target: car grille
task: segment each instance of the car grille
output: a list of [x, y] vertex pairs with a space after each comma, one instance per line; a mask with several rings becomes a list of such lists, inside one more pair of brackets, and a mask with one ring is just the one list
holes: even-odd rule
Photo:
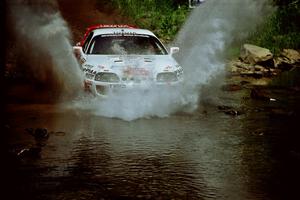
[[177, 75], [175, 73], [171, 72], [165, 72], [157, 74], [156, 80], [159, 82], [174, 82], [178, 80]]

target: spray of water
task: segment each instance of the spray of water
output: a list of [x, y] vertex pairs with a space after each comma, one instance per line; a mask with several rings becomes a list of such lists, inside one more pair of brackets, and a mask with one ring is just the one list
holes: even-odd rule
[[174, 42], [174, 46], [178, 46], [182, 49], [177, 59], [184, 68], [185, 72], [185, 81], [181, 88], [163, 90], [156, 88], [152, 88], [145, 93], [137, 90], [116, 94], [103, 100], [93, 99], [77, 102], [77, 106], [91, 109], [95, 114], [103, 116], [120, 118], [126, 120], [132, 120], [143, 117], [149, 117], [153, 116], [164, 117], [179, 110], [192, 111], [197, 108], [201, 94], [201, 86], [209, 84], [213, 77], [223, 72], [226, 64], [226, 52], [233, 42], [240, 41], [246, 38], [249, 33], [254, 31], [255, 29], [272, 10], [268, 0], [210, 0], [193, 10], [186, 23], [182, 28]]
[[17, 36], [17, 48], [21, 48], [24, 54], [26, 54], [27, 63], [31, 68], [30, 72], [34, 77], [43, 81], [51, 79], [56, 79], [55, 81], [59, 83], [58, 89], [64, 94], [70, 94], [82, 87], [83, 77], [77, 62], [72, 52], [72, 47], [70, 43], [70, 34], [66, 23], [62, 18], [57, 8], [55, 1], [43, 0], [45, 1], [26, 1], [14, 0], [9, 2], [11, 11], [10, 14], [15, 27], [15, 33]]
[[[173, 89], [152, 88], [145, 90], [127, 90], [113, 95], [109, 95], [105, 98], [99, 98], [83, 97], [72, 102], [72, 108], [76, 108], [91, 110], [94, 114], [102, 116], [119, 118], [130, 121], [135, 119], [156, 116], [161, 117], [165, 117], [177, 111], [187, 110], [192, 111], [197, 108], [199, 96], [201, 96], [201, 86], [208, 84], [213, 77], [223, 71], [226, 62], [225, 57], [227, 49], [235, 41], [240, 41], [248, 35], [248, 33], [254, 31], [257, 26], [271, 10], [267, 0], [208, 0], [193, 10], [185, 25], [182, 28], [173, 44], [180, 47], [181, 51], [177, 58], [178, 62], [183, 66], [185, 73], [185, 81], [182, 87]], [[47, 54], [51, 60], [54, 73], [56, 78], [60, 80], [65, 91], [81, 90], [82, 77], [72, 52], [72, 48], [69, 41], [70, 35], [65, 22], [62, 18], [57, 9], [51, 12], [46, 12], [41, 5], [38, 10], [30, 6], [19, 3], [23, 1], [14, 0], [13, 10], [17, 33], [21, 38], [31, 44], [30, 53], [43, 52], [43, 54], [38, 54], [40, 60], [44, 62], [49, 61], [40, 56]], [[43, 65], [35, 68], [33, 71], [40, 74], [44, 71]]]
[[196, 106], [201, 93], [199, 95], [199, 87], [208, 84], [217, 75], [223, 72], [226, 64], [226, 57], [228, 49], [232, 47], [232, 43], [241, 42], [247, 37], [249, 33], [253, 32], [257, 27], [273, 10], [269, 0], [209, 0], [200, 6], [194, 9], [186, 23], [178, 34], [174, 43], [180, 47], [182, 53], [177, 58], [182, 66], [184, 66], [186, 77], [187, 90], [185, 95], [194, 96], [192, 104]]
[[118, 93], [108, 94], [108, 96], [104, 98], [85, 98], [75, 101], [72, 106], [82, 109], [87, 109], [91, 111], [96, 115], [114, 118], [119, 118], [128, 121], [134, 120], [140, 118], [149, 118], [154, 116], [161, 117], [166, 117], [186, 104], [183, 98], [182, 90], [173, 90], [170, 93], [170, 89], [153, 87], [146, 89], [135, 89], [123, 91], [119, 91]]

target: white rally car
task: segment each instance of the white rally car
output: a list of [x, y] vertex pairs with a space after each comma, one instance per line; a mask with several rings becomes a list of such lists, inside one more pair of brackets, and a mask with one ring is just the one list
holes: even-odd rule
[[171, 87], [182, 83], [183, 79], [183, 69], [175, 60], [172, 55], [180, 50], [178, 47], [171, 47], [169, 52], [155, 35], [151, 31], [137, 28], [127, 25], [97, 25], [88, 28], [82, 41], [73, 47], [75, 55], [79, 62], [85, 75], [85, 79], [84, 83], [85, 89], [96, 95], [104, 96], [108, 93], [117, 90], [123, 90], [127, 88], [139, 88], [155, 86], [164, 86]]

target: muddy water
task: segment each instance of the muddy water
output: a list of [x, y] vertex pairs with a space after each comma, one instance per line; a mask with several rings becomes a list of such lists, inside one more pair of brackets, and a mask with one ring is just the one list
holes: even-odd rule
[[[11, 185], [10, 199], [66, 199], [242, 199], [294, 199], [300, 196], [297, 191], [300, 165], [299, 136], [299, 131], [295, 130], [299, 121], [299, 115], [295, 114], [297, 102], [297, 92], [287, 95], [281, 90], [275, 91], [271, 94], [279, 100], [275, 102], [249, 100], [249, 89], [235, 92], [222, 92], [211, 100], [208, 96], [194, 113], [178, 113], [167, 118], [159, 118], [141, 119], [129, 122], [95, 116], [85, 111], [67, 109], [60, 105], [38, 104], [8, 105], [7, 129], [10, 157], [9, 162], [11, 166], [8, 175]], [[46, 127], [50, 134], [49, 138], [44, 140], [36, 140], [23, 129], [30, 128]], [[20, 156], [15, 155], [22, 149], [37, 146], [41, 146], [41, 152], [40, 157], [30, 155]], [[217, 107], [220, 105], [229, 105], [244, 113], [237, 116], [227, 115]], [[275, 108], [281, 111], [274, 112]]]

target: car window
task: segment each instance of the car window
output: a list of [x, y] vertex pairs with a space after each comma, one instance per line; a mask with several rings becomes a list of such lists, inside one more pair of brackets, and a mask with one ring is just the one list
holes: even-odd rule
[[86, 53], [87, 48], [90, 41], [93, 36], [94, 33], [92, 31], [88, 36], [84, 43], [82, 49], [84, 50], [82, 51]]
[[114, 55], [163, 55], [168, 54], [166, 50], [157, 38], [150, 36], [146, 35], [132, 36], [126, 36], [104, 35], [100, 35], [93, 38], [88, 51], [88, 54]]

